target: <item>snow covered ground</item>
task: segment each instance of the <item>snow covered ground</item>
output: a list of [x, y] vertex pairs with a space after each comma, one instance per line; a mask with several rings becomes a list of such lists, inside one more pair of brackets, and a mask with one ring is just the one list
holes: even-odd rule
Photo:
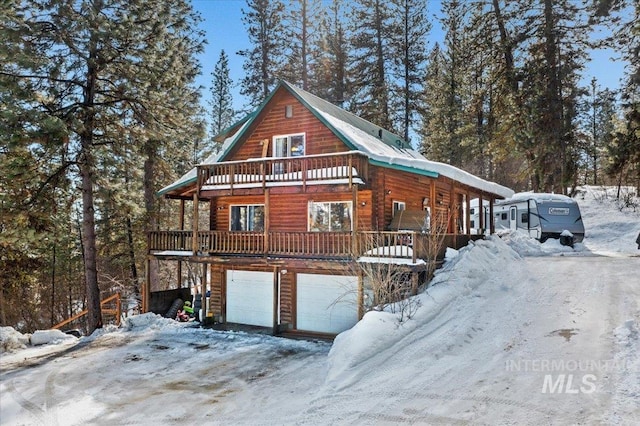
[[399, 324], [395, 315], [383, 312], [369, 312], [362, 320], [331, 343], [289, 340], [262, 335], [204, 330], [149, 314], [129, 318], [121, 329], [109, 328], [79, 339], [39, 332], [40, 346], [29, 346], [28, 338], [8, 328], [0, 328], [0, 424], [5, 425], [158, 424], [177, 423], [271, 425], [276, 424], [591, 424], [640, 425], [640, 259], [635, 240], [640, 230], [640, 209], [617, 209], [611, 188], [606, 198], [601, 188], [587, 187], [578, 199], [586, 226], [586, 240], [572, 249], [551, 241], [542, 244], [519, 235], [495, 236], [451, 254], [428, 291], [418, 296], [420, 307], [411, 319]]

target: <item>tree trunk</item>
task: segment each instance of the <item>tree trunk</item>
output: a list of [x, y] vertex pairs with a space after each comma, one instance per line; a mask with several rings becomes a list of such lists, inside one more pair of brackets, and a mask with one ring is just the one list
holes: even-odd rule
[[83, 207], [82, 206], [83, 218], [82, 224], [84, 253], [84, 262], [87, 296], [87, 307], [88, 311], [87, 320], [88, 333], [90, 334], [97, 328], [102, 328], [102, 323], [100, 301], [100, 290], [98, 285], [97, 264], [94, 200], [93, 187], [93, 158], [91, 150], [91, 136], [84, 134], [81, 138], [82, 149], [80, 167]]
[[127, 232], [127, 239], [129, 251], [129, 258], [131, 274], [131, 277], [135, 287], [136, 294], [140, 293], [139, 292], [139, 287], [137, 269], [135, 259], [135, 249], [133, 237], [133, 233], [131, 217], [127, 216], [126, 220]]
[[[146, 232], [156, 230], [158, 225], [155, 190], [154, 191], [155, 175], [156, 154], [155, 143], [151, 140], [146, 140], [144, 148], [145, 157], [144, 168], [144, 197], [147, 219], [146, 223], [147, 225]], [[149, 282], [152, 284], [157, 282], [158, 276], [158, 267], [157, 262], [149, 262]]]
[[79, 134], [80, 140], [79, 168], [81, 177], [82, 199], [82, 240], [84, 248], [84, 265], [87, 295], [87, 330], [90, 335], [97, 328], [102, 328], [102, 321], [100, 301], [100, 291], [98, 283], [94, 198], [94, 192], [93, 188], [94, 182], [95, 160], [93, 154], [93, 134], [95, 127], [95, 98], [98, 74], [97, 62], [98, 56], [97, 47], [97, 41], [92, 39], [87, 64], [87, 80], [84, 88], [83, 111], [83, 128]]

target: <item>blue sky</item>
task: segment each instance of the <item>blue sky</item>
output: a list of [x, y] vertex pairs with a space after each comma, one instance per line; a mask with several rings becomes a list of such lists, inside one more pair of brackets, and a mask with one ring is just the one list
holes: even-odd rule
[[[225, 50], [229, 58], [230, 75], [235, 85], [239, 85], [240, 81], [244, 74], [243, 66], [244, 58], [236, 54], [237, 51], [250, 47], [244, 24], [241, 19], [242, 15], [242, 8], [247, 9], [246, 0], [192, 0], [195, 10], [199, 12], [203, 19], [201, 27], [205, 32], [208, 43], [205, 48], [205, 52], [199, 58], [202, 65], [202, 74], [196, 82], [206, 88], [203, 92], [203, 101], [207, 102], [210, 97], [211, 73], [220, 55], [221, 50]], [[592, 77], [596, 77], [601, 87], [616, 89], [620, 87], [620, 80], [623, 75], [623, 63], [610, 60], [616, 54], [609, 50], [591, 51], [592, 60], [588, 63], [583, 78], [583, 85], [588, 85]], [[433, 26], [429, 39], [429, 46], [442, 39], [442, 33], [435, 19], [432, 19]], [[243, 107], [245, 102], [239, 93], [239, 88], [235, 87], [233, 93], [235, 108], [239, 109]], [[439, 7], [439, 0], [427, 0], [430, 15], [436, 12]]]

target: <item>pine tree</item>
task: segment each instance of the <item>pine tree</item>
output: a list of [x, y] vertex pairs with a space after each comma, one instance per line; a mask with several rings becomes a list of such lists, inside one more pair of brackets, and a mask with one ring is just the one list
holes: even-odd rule
[[410, 133], [416, 120], [417, 115], [424, 110], [422, 103], [423, 96], [421, 87], [425, 77], [426, 55], [426, 38], [432, 26], [425, 16], [426, 10], [424, 0], [392, 0], [394, 21], [392, 25], [398, 28], [397, 34], [391, 45], [392, 55], [394, 59], [393, 65], [394, 89], [391, 97], [398, 102], [392, 102], [399, 116], [395, 121], [399, 124], [400, 133], [406, 141], [410, 141]]
[[605, 158], [606, 148], [610, 143], [614, 132], [613, 123], [613, 119], [616, 113], [616, 104], [615, 93], [608, 89], [603, 89], [597, 84], [597, 80], [593, 78], [590, 85], [587, 99], [586, 99], [582, 108], [582, 128], [585, 135], [585, 140], [582, 147], [584, 160], [583, 162], [584, 184], [598, 185], [603, 183], [601, 172]]
[[464, 115], [464, 77], [467, 73], [465, 56], [462, 38], [466, 12], [466, 5], [456, 0], [441, 3], [443, 15], [441, 21], [445, 29], [444, 51], [438, 47], [433, 50], [429, 58], [425, 91], [425, 102], [429, 112], [424, 119], [423, 142], [422, 147], [428, 154], [431, 159], [448, 163], [459, 167], [463, 164], [465, 156], [462, 142], [464, 134], [468, 129], [468, 121]]
[[612, 29], [612, 35], [607, 42], [609, 46], [619, 51], [626, 62], [625, 73], [625, 80], [622, 92], [623, 121], [618, 126], [609, 149], [611, 163], [608, 168], [608, 174], [617, 178], [620, 196], [620, 186], [625, 182], [634, 182], [638, 193], [640, 193], [640, 54], [640, 28], [637, 24], [640, 20], [640, 2], [632, 0], [604, 1], [595, 2], [595, 17], [600, 19]]
[[343, 26], [343, 9], [342, 0], [333, 0], [327, 12], [323, 12], [320, 19], [320, 36], [315, 40], [318, 45], [314, 48], [318, 56], [312, 68], [312, 78], [309, 89], [318, 96], [336, 105], [343, 107], [347, 93], [347, 65], [349, 61], [348, 48], [345, 30]]
[[449, 161], [449, 156], [445, 148], [448, 140], [448, 136], [446, 132], [448, 115], [446, 105], [446, 81], [444, 73], [445, 59], [441, 51], [439, 44], [436, 44], [429, 54], [424, 87], [425, 99], [425, 110], [423, 114], [423, 126], [421, 132], [422, 139], [420, 150], [430, 160], [445, 162]]
[[233, 82], [230, 77], [229, 72], [228, 57], [224, 50], [222, 50], [218, 61], [215, 66], [214, 70], [212, 74], [213, 80], [211, 91], [211, 102], [212, 111], [211, 115], [212, 119], [211, 126], [211, 131], [213, 137], [234, 123], [235, 112], [233, 105], [233, 98], [231, 93], [231, 89]]
[[177, 0], [155, 3], [115, 0], [57, 1], [30, 0], [21, 3], [29, 12], [25, 17], [26, 25], [16, 31], [20, 34], [10, 48], [30, 46], [24, 51], [37, 60], [29, 62], [18, 56], [0, 64], [0, 72], [28, 87], [37, 95], [37, 101], [28, 106], [30, 110], [45, 112], [62, 124], [69, 137], [69, 162], [77, 165], [78, 179], [82, 192], [82, 215], [81, 228], [88, 314], [87, 331], [91, 332], [101, 325], [100, 290], [98, 278], [99, 248], [96, 222], [97, 190], [102, 178], [98, 173], [104, 158], [122, 150], [118, 148], [132, 140], [138, 143], [141, 136], [158, 148], [167, 140], [163, 137], [181, 128], [173, 120], [173, 113], [184, 107], [195, 100], [193, 90], [184, 91], [186, 81], [195, 77], [197, 68], [188, 64], [201, 46], [200, 36], [195, 29], [197, 19], [185, 1]]
[[281, 72], [282, 78], [308, 91], [313, 78], [312, 71], [316, 66], [320, 54], [313, 49], [318, 45], [316, 41], [320, 35], [319, 25], [322, 21], [322, 12], [321, 5], [318, 0], [290, 0], [284, 21], [287, 30], [283, 36], [287, 40], [285, 52], [286, 60]]
[[[567, 187], [575, 185], [578, 159], [577, 151], [578, 139], [576, 132], [577, 110], [576, 106], [580, 93], [577, 83], [585, 58], [585, 52], [588, 46], [588, 27], [584, 9], [579, 8], [575, 2], [563, 0], [543, 0], [533, 3], [527, 1], [507, 2], [503, 5], [497, 0], [492, 0], [493, 12], [499, 32], [505, 79], [510, 90], [516, 113], [516, 139], [520, 150], [525, 153], [528, 164], [530, 187], [537, 191], [552, 191], [564, 193]], [[515, 29], [510, 34], [509, 28]]]
[[382, 0], [357, 0], [353, 2], [350, 19], [350, 42], [352, 53], [351, 62], [348, 70], [350, 83], [349, 91], [350, 95], [348, 109], [357, 115], [383, 128], [393, 131], [395, 127], [392, 118], [390, 102], [390, 72], [392, 57], [390, 45], [395, 27], [390, 25], [391, 13], [388, 3]]
[[277, 81], [281, 76], [286, 32], [283, 26], [283, 18], [284, 4], [279, 0], [247, 0], [248, 11], [243, 9], [243, 21], [246, 27], [249, 40], [252, 45], [250, 49], [239, 51], [238, 54], [245, 57], [244, 65], [245, 75], [241, 82], [241, 89], [240, 93], [248, 98], [250, 108], [254, 109], [264, 100], [275, 86]]

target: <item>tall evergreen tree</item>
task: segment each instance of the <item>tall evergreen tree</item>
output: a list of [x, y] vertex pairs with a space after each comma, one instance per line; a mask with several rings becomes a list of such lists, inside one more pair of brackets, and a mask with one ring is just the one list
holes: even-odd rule
[[343, 4], [342, 0], [333, 0], [328, 11], [323, 11], [320, 21], [320, 37], [316, 38], [318, 57], [312, 68], [312, 78], [310, 89], [316, 95], [338, 106], [343, 107], [347, 92], [347, 65], [349, 58], [346, 34], [343, 24], [344, 17]]
[[569, 0], [543, 0], [533, 3], [527, 1], [507, 2], [503, 4], [498, 0], [492, 0], [493, 10], [499, 32], [505, 76], [517, 114], [516, 120], [517, 128], [515, 137], [521, 150], [526, 153], [528, 163], [530, 187], [537, 191], [552, 191], [564, 193], [567, 187], [575, 184], [577, 155], [576, 119], [577, 115], [576, 102], [581, 93], [577, 88], [577, 81], [585, 60], [585, 52], [588, 46], [588, 29], [585, 10]]
[[[184, 0], [173, 0], [160, 3], [114, 0], [56, 1], [28, 0], [21, 3], [29, 12], [24, 15], [25, 21], [14, 46], [29, 45], [28, 53], [40, 60], [29, 63], [17, 57], [0, 65], [0, 73], [20, 82], [38, 94], [37, 103], [30, 105], [30, 109], [44, 111], [63, 124], [70, 140], [69, 162], [77, 166], [79, 184], [82, 190], [82, 218], [81, 227], [88, 315], [87, 331], [91, 332], [101, 325], [98, 248], [96, 222], [96, 186], [102, 157], [110, 155], [128, 139], [122, 137], [123, 133], [150, 135], [170, 115], [166, 105], [184, 106], [173, 102], [178, 98], [169, 98], [164, 90], [170, 81], [178, 90], [184, 87], [183, 78], [194, 78], [193, 68], [183, 67], [188, 76], [177, 67], [182, 59], [191, 58], [200, 46], [199, 35], [195, 30], [197, 18]], [[161, 138], [153, 138], [155, 143], [160, 143]], [[146, 127], [138, 131], [140, 123]]]
[[382, 0], [354, 0], [352, 7], [350, 21], [350, 41], [352, 56], [349, 68], [350, 94], [348, 109], [357, 115], [383, 128], [394, 131], [394, 126], [390, 103], [390, 71], [392, 60], [390, 46], [396, 27], [390, 25], [391, 13], [388, 3]]
[[247, 10], [243, 10], [243, 15], [242, 19], [246, 27], [249, 40], [252, 45], [250, 49], [239, 51], [238, 54], [245, 57], [244, 65], [245, 75], [241, 82], [241, 89], [240, 93], [248, 98], [250, 108], [254, 109], [264, 100], [275, 86], [277, 81], [281, 76], [286, 32], [283, 26], [283, 20], [284, 4], [279, 0], [247, 0]]
[[608, 41], [609, 46], [620, 52], [622, 57], [626, 61], [624, 85], [622, 89], [623, 123], [619, 124], [609, 149], [611, 160], [608, 170], [609, 174], [617, 177], [619, 189], [625, 180], [630, 183], [635, 181], [637, 192], [640, 193], [640, 25], [640, 3], [636, 0], [625, 0], [607, 1], [601, 0], [594, 3], [596, 7], [595, 15], [609, 25], [613, 34]]
[[231, 92], [233, 82], [229, 75], [230, 73], [227, 53], [222, 50], [218, 61], [215, 66], [214, 70], [212, 74], [213, 80], [211, 90], [211, 105], [212, 109], [211, 116], [211, 131], [212, 135], [216, 135], [233, 123], [235, 116], [235, 111], [233, 107], [233, 98]]
[[393, 84], [392, 96], [394, 109], [399, 116], [396, 120], [400, 133], [406, 141], [410, 141], [410, 134], [419, 113], [423, 111], [422, 83], [424, 82], [426, 61], [426, 37], [430, 30], [431, 25], [426, 16], [425, 0], [392, 0], [392, 7], [394, 19], [392, 25], [398, 28], [397, 34], [393, 40], [391, 46], [393, 60], [393, 80], [397, 83]]
[[430, 112], [424, 125], [424, 132], [423, 149], [427, 151], [434, 160], [445, 162], [457, 166], [462, 166], [464, 157], [463, 135], [467, 130], [468, 122], [464, 115], [464, 78], [467, 73], [467, 62], [465, 58], [466, 53], [463, 44], [463, 30], [466, 13], [466, 4], [457, 0], [442, 2], [442, 16], [441, 21], [445, 31], [444, 50], [437, 49], [432, 52], [427, 73], [427, 86], [425, 90], [425, 101]]
[[448, 139], [447, 128], [448, 114], [446, 96], [445, 58], [440, 49], [440, 44], [436, 44], [429, 54], [424, 87], [425, 99], [425, 110], [423, 114], [423, 126], [421, 130], [422, 141], [419, 150], [428, 158], [435, 161], [448, 162], [450, 157], [446, 149]]
[[308, 91], [313, 77], [312, 72], [319, 58], [319, 53], [314, 49], [318, 45], [316, 41], [320, 35], [319, 27], [322, 22], [323, 12], [319, 0], [290, 0], [285, 19], [285, 27], [287, 31], [282, 36], [287, 41], [285, 51], [286, 59], [281, 74], [282, 78]]
[[616, 104], [615, 93], [608, 89], [603, 89], [597, 84], [597, 80], [593, 78], [590, 85], [587, 97], [582, 108], [582, 128], [585, 135], [585, 139], [582, 145], [583, 155], [583, 162], [584, 184], [598, 185], [603, 183], [601, 170], [605, 161], [606, 148], [611, 142], [614, 131], [613, 120], [616, 114]]

